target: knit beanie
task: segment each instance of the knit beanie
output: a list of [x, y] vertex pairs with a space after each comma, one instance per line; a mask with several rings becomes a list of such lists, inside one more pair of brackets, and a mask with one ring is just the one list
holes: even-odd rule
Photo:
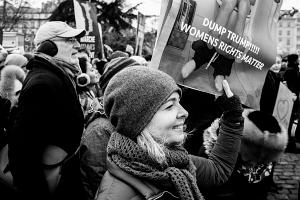
[[105, 90], [108, 83], [113, 76], [120, 71], [125, 68], [130, 66], [134, 66], [139, 65], [134, 59], [123, 57], [119, 57], [112, 60], [105, 65], [105, 69], [103, 74], [100, 78], [100, 87], [103, 93], [104, 93]]
[[105, 112], [109, 118], [111, 123], [115, 126], [117, 132], [134, 140], [150, 122], [154, 115], [165, 102], [173, 92], [178, 92], [181, 96], [181, 91], [172, 77], [161, 71], [149, 67], [141, 66], [133, 66], [124, 69], [115, 75], [109, 82], [104, 94], [104, 106]]
[[114, 52], [113, 52], [109, 58], [111, 60], [115, 59], [116, 58], [123, 57], [127, 58], [130, 56], [126, 53], [118, 50]]

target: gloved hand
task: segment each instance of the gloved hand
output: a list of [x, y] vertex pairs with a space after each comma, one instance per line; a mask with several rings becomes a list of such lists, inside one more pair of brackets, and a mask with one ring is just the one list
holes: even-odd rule
[[232, 123], [239, 123], [243, 122], [243, 119], [242, 114], [243, 110], [242, 105], [238, 96], [233, 94], [231, 91], [227, 81], [225, 80], [223, 80], [223, 88], [225, 92], [222, 96], [219, 96], [216, 100], [216, 104], [220, 107], [223, 112], [222, 119], [225, 121]]

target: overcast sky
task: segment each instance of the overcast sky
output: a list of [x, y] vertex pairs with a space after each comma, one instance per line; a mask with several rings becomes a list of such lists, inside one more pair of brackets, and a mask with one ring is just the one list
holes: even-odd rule
[[[139, 9], [143, 14], [150, 15], [159, 15], [160, 11], [160, 2], [163, 0], [127, 0], [127, 2], [133, 5], [134, 5], [140, 2], [144, 2], [143, 3], [139, 8]], [[293, 7], [294, 7], [300, 10], [300, 0], [284, 0], [283, 2], [282, 9], [290, 9]], [[42, 3], [42, 2], [46, 2], [48, 0], [28, 0], [32, 5], [34, 7], [40, 7]], [[106, 1], [110, 1], [112, 0], [108, 0]], [[15, 1], [17, 0], [12, 0]]]

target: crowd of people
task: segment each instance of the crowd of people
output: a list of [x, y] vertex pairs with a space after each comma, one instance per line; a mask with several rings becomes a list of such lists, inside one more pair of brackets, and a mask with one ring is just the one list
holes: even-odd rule
[[[271, 185], [274, 167], [287, 146], [292, 150], [294, 139], [291, 134], [292, 126], [299, 117], [299, 102], [300, 80], [298, 54], [288, 55], [286, 67], [279, 56], [267, 74], [262, 92], [260, 110], [249, 109], [244, 106], [237, 95], [233, 94], [227, 81], [222, 81], [223, 95], [216, 97], [196, 91], [192, 92], [197, 95], [191, 96], [190, 89], [177, 85], [173, 78], [160, 70], [149, 67], [146, 58], [133, 55], [133, 50], [127, 46], [126, 51], [107, 51], [105, 60], [92, 59], [89, 50], [80, 46], [78, 39], [86, 34], [86, 30], [72, 28], [64, 22], [50, 21], [41, 26], [35, 36], [36, 51], [32, 54], [8, 54], [4, 48], [0, 48], [0, 178], [1, 190], [9, 195], [7, 199], [74, 199], [85, 200], [174, 199], [189, 200], [212, 199], [224, 200], [231, 199], [266, 199]], [[295, 101], [290, 126], [287, 131], [272, 115], [280, 82], [284, 82], [295, 95]], [[300, 138], [300, 128], [296, 127], [296, 139]], [[209, 105], [207, 110], [202, 105]]]

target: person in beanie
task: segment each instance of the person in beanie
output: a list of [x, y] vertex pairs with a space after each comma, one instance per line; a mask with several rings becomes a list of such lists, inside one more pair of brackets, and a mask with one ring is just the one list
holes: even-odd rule
[[84, 199], [83, 194], [83, 189], [80, 177], [79, 158], [77, 153], [82, 135], [84, 126], [84, 121], [83, 114], [76, 89], [75, 78], [80, 72], [78, 61], [76, 55], [80, 46], [78, 39], [86, 34], [84, 29], [75, 29], [71, 27], [64, 22], [56, 21], [50, 21], [42, 25], [37, 32], [34, 41], [39, 51], [34, 56], [26, 66], [30, 71], [26, 77], [19, 98], [18, 107], [16, 113], [13, 127], [9, 137], [9, 166], [13, 176], [14, 185], [22, 198], [35, 200], [46, 199]]
[[185, 128], [185, 123], [188, 113], [180, 104], [181, 91], [172, 77], [162, 71], [144, 66], [133, 66], [122, 70], [109, 81], [104, 94], [104, 110], [115, 129], [110, 138], [107, 149], [107, 166], [108, 170], [104, 176], [98, 189], [95, 200], [108, 199], [121, 200], [138, 199], [180, 199], [184, 200], [195, 199], [204, 199], [199, 189], [204, 185], [217, 185], [226, 182], [232, 171], [237, 157], [243, 126], [242, 108], [239, 98], [231, 93], [228, 83], [224, 81], [225, 94], [219, 97], [216, 101], [224, 110], [221, 122], [220, 136], [221, 140], [216, 144], [209, 159], [189, 155], [182, 145], [186, 137]]
[[[81, 141], [80, 158], [81, 177], [83, 182], [86, 195], [89, 200], [93, 200], [101, 180], [107, 169], [106, 164], [107, 151], [106, 150], [109, 139], [111, 134], [115, 129], [105, 114], [103, 106], [103, 95], [100, 100], [101, 109], [96, 113], [95, 118], [86, 128]], [[123, 69], [128, 67], [140, 65], [136, 61], [130, 58], [120, 57], [112, 60], [106, 65], [106, 69], [105, 73], [101, 76], [100, 80], [100, 84], [102, 92], [104, 92], [108, 83], [113, 76]]]
[[[274, 166], [274, 162], [278, 161], [287, 146], [288, 140], [287, 130], [277, 121], [275, 117], [268, 113], [262, 111], [258, 111], [250, 109], [245, 109], [243, 113], [244, 119], [244, 127], [241, 145], [237, 162], [234, 170], [228, 181], [223, 186], [205, 188], [206, 198], [208, 199], [221, 200], [228, 200], [251, 199], [266, 200], [273, 180], [272, 173]], [[203, 135], [204, 141], [201, 155], [206, 157], [210, 156], [212, 148], [218, 140], [219, 119], [216, 119], [209, 128], [205, 130]]]
[[112, 60], [119, 57], [123, 57], [127, 58], [130, 56], [125, 52], [121, 51], [117, 50], [118, 51], [115, 51], [110, 55], [109, 60]]

